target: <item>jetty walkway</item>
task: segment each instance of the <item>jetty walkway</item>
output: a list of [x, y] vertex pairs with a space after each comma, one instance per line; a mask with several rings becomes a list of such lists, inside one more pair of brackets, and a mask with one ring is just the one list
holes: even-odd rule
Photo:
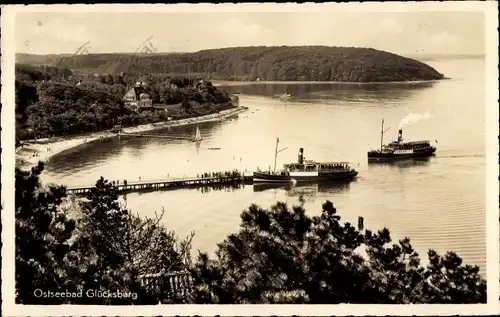
[[[253, 180], [253, 176], [247, 175], [238, 171], [232, 171], [228, 172], [220, 172], [200, 174], [194, 177], [178, 178], [169, 178], [161, 180], [153, 180], [133, 182], [128, 182], [126, 179], [120, 182], [116, 181], [110, 182], [118, 194], [122, 194], [131, 192], [170, 189], [178, 189], [190, 187], [218, 185], [244, 183], [251, 183]], [[78, 195], [84, 195], [90, 192], [96, 185], [89, 185], [87, 186], [67, 187], [67, 193]]]

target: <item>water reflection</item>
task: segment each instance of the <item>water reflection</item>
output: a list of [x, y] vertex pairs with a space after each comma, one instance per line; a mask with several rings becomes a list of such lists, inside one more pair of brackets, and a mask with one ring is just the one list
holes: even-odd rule
[[110, 138], [85, 143], [81, 145], [62, 152], [50, 158], [50, 164], [45, 165], [48, 172], [66, 173], [66, 171], [70, 171], [74, 172], [75, 169], [80, 169], [86, 166], [92, 166], [98, 163], [105, 162], [120, 157], [122, 154], [123, 149], [120, 145], [120, 140], [116, 137]]
[[[183, 186], [182, 188], [177, 188], [173, 187], [169, 188], [153, 189], [143, 189], [136, 192], [139, 196], [150, 193], [155, 192], [165, 192], [183, 190], [187, 189], [188, 190], [193, 190], [200, 193], [205, 194], [211, 193], [215, 191], [216, 192], [231, 192], [240, 189], [244, 189], [246, 185], [243, 183], [235, 182], [237, 183], [215, 184], [196, 184]], [[126, 201], [127, 197], [127, 192], [122, 196]]]
[[433, 158], [434, 158], [434, 156], [432, 157], [412, 158], [402, 159], [394, 161], [368, 161], [369, 168], [370, 167], [381, 167], [390, 168], [397, 167], [401, 168], [420, 167], [428, 166]]
[[306, 101], [317, 100], [340, 100], [344, 101], [364, 99], [380, 101], [382, 99], [406, 99], [416, 92], [433, 87], [436, 82], [393, 83], [369, 83], [363, 84], [347, 83], [295, 83], [248, 83], [225, 85], [221, 83], [221, 87], [231, 93], [240, 93], [246, 95], [274, 97], [286, 93], [291, 94], [293, 100], [302, 100]]
[[199, 156], [200, 151], [201, 143], [202, 142], [197, 142], [195, 143], [196, 149], [196, 151]]
[[[185, 186], [181, 189], [172, 187], [173, 188], [157, 189], [144, 189], [138, 192], [137, 192], [139, 196], [153, 192], [169, 191], [187, 189], [192, 190], [204, 194], [208, 194], [214, 192], [232, 192], [238, 190], [243, 189], [247, 186], [252, 186], [254, 192], [259, 192], [283, 189], [288, 197], [299, 197], [303, 196], [308, 197], [315, 197], [319, 193], [326, 193], [331, 194], [344, 192], [349, 190], [351, 182], [345, 181], [341, 182], [337, 181], [325, 182], [311, 182], [295, 184], [289, 183], [284, 184], [270, 183], [256, 183], [252, 184], [251, 182], [241, 183], [237, 182], [228, 184], [196, 184]], [[127, 196], [126, 192], [123, 196], [126, 201]]]
[[[84, 167], [94, 165], [101, 162], [111, 161], [125, 154], [135, 157], [140, 157], [144, 155], [146, 149], [152, 145], [172, 145], [191, 144], [187, 139], [138, 137], [132, 136], [122, 135], [119, 137], [113, 137], [97, 141], [89, 142], [60, 153], [52, 157], [47, 167], [47, 171], [56, 173], [68, 171], [76, 169], [80, 170]], [[196, 125], [199, 126], [201, 134], [204, 139], [208, 139], [229, 122], [201, 122], [203, 123], [193, 124], [182, 126], [171, 126], [156, 130], [144, 132], [149, 135], [164, 135], [188, 137], [195, 134]], [[199, 154], [201, 149], [206, 149], [199, 143], [192, 143], [196, 149], [196, 153]]]
[[324, 182], [304, 183], [295, 183], [297, 184], [289, 183], [284, 184], [270, 183], [257, 183], [253, 184], [253, 192], [260, 192], [280, 189], [285, 190], [287, 197], [298, 197], [302, 196], [313, 197], [318, 193], [328, 193], [330, 194], [344, 192], [349, 190], [351, 182], [346, 181], [341, 182], [337, 181], [328, 181]]

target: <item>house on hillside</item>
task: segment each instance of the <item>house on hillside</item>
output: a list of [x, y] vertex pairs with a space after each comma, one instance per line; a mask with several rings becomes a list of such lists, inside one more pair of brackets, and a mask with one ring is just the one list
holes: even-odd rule
[[130, 89], [125, 95], [124, 98], [125, 104], [138, 110], [142, 108], [151, 108], [153, 104], [152, 100], [147, 92], [146, 94], [145, 83], [143, 82], [137, 82], [135, 86]]

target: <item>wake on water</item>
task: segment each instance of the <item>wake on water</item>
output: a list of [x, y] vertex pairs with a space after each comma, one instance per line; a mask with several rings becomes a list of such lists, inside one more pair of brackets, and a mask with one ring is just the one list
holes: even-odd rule
[[487, 155], [483, 154], [473, 154], [469, 155], [451, 155], [445, 156], [437, 155], [436, 154], [435, 159], [450, 158], [459, 158], [476, 157], [484, 157]]

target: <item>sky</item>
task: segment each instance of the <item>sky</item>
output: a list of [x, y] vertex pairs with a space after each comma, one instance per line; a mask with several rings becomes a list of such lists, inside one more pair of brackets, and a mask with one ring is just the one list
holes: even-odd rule
[[370, 47], [399, 54], [485, 54], [485, 42], [484, 17], [482, 12], [464, 11], [430, 11], [426, 12], [212, 12], [208, 13], [198, 12], [122, 12], [118, 13], [104, 12], [17, 12], [15, 19], [16, 53], [51, 54], [67, 53], [73, 54], [80, 46], [89, 41], [86, 48], [91, 53], [133, 52], [142, 48], [141, 44], [152, 36], [150, 42], [157, 52], [192, 52], [204, 49], [242, 46], [313, 45]]

